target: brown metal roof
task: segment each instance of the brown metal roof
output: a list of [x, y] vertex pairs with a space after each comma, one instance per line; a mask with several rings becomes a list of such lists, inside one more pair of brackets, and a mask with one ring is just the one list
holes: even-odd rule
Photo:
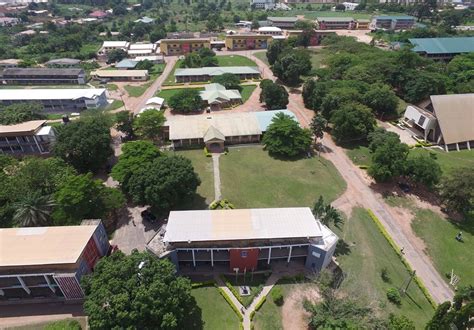
[[32, 120], [34, 121], [29, 121], [18, 124], [10, 125], [0, 125], [0, 136], [15, 136], [23, 134], [26, 135], [32, 135], [47, 121], [45, 120]]

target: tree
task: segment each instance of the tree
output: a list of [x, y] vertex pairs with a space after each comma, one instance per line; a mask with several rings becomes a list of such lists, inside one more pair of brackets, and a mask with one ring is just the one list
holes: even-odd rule
[[289, 50], [280, 56], [274, 63], [272, 67], [272, 70], [275, 75], [284, 82], [290, 85], [296, 85], [300, 80], [300, 76], [308, 73], [311, 69], [311, 62], [309, 54], [306, 50]]
[[428, 187], [433, 187], [438, 184], [440, 180], [442, 175], [442, 171], [440, 166], [435, 157], [429, 156], [424, 154], [420, 154], [413, 157], [409, 157], [407, 161], [407, 175], [416, 182], [423, 184]]
[[320, 220], [323, 224], [327, 226], [332, 222], [338, 229], [344, 221], [340, 213], [333, 207], [328, 203], [327, 205], [324, 201], [323, 197], [320, 195], [319, 199], [315, 203], [312, 211], [315, 217]]
[[289, 47], [286, 41], [287, 40], [275, 40], [268, 45], [266, 54], [267, 58], [268, 61], [270, 65], [273, 65], [281, 54], [282, 54], [284, 50], [289, 49]]
[[162, 111], [157, 110], [153, 109], [148, 109], [135, 118], [133, 124], [133, 128], [138, 136], [145, 139], [149, 139], [154, 141], [158, 140], [162, 132], [162, 127], [166, 120], [164, 115]]
[[84, 173], [89, 171], [96, 172], [105, 165], [108, 159], [113, 153], [111, 146], [111, 138], [109, 129], [110, 124], [105, 117], [98, 116], [87, 118], [74, 121], [60, 128], [57, 133], [56, 142], [53, 148], [54, 155], [61, 158], [71, 165], [80, 172]]
[[13, 218], [13, 220], [19, 227], [41, 226], [49, 225], [50, 217], [54, 204], [54, 203], [50, 196], [46, 195], [42, 196], [39, 192], [35, 192], [27, 194], [22, 199], [12, 205], [15, 211]]
[[120, 111], [115, 114], [116, 128], [119, 131], [126, 134], [127, 137], [131, 139], [134, 138], [134, 132], [133, 125], [134, 117], [133, 113], [132, 113], [128, 111]]
[[120, 61], [126, 58], [127, 56], [127, 52], [121, 49], [114, 49], [107, 53], [108, 63], [115, 63]]
[[38, 103], [18, 103], [17, 104], [13, 104], [4, 107], [0, 106], [0, 124], [5, 125], [9, 125], [21, 123], [26, 121], [43, 119], [47, 118], [41, 113], [43, 110], [43, 106]]
[[262, 81], [260, 85], [261, 91], [260, 100], [263, 101], [266, 105], [267, 110], [285, 109], [289, 101], [289, 97], [288, 93], [284, 87], [266, 79]]
[[401, 175], [406, 172], [406, 160], [408, 155], [409, 149], [407, 145], [394, 139], [388, 139], [387, 141], [376, 148], [372, 155], [372, 163], [367, 171], [377, 182], [384, 182]]
[[154, 210], [159, 213], [165, 213], [178, 205], [182, 205], [192, 199], [197, 189], [201, 182], [198, 176], [195, 172], [190, 160], [180, 156], [164, 156], [157, 158], [151, 162], [145, 164], [132, 174], [128, 181], [128, 194], [135, 202], [144, 205], [151, 205]]
[[191, 52], [191, 53], [186, 54], [185, 58], [182, 60], [181, 65], [182, 68], [198, 68], [202, 67], [202, 59], [199, 55], [199, 54], [195, 52]]
[[400, 138], [398, 134], [393, 132], [390, 132], [385, 129], [380, 127], [376, 127], [374, 131], [368, 134], [369, 148], [371, 152], [374, 152], [377, 148], [390, 140], [392, 140], [394, 144], [395, 143], [401, 143]]
[[442, 179], [440, 189], [440, 195], [444, 204], [445, 204], [447, 208], [461, 213], [467, 215], [473, 212], [474, 208], [474, 190], [471, 188], [474, 187], [474, 170], [469, 167], [464, 168], [460, 168], [453, 172], [448, 176]]
[[375, 84], [371, 86], [371, 87], [363, 97], [363, 103], [367, 106], [374, 110], [382, 119], [384, 115], [396, 114], [398, 103], [398, 98], [390, 87], [390, 86], [383, 84]]
[[147, 59], [146, 59], [138, 62], [135, 68], [135, 69], [140, 70], [151, 70], [154, 66], [153, 62]]
[[311, 134], [309, 130], [301, 128], [298, 122], [291, 117], [282, 113], [278, 113], [272, 120], [272, 121], [264, 135], [263, 140], [266, 149], [272, 154], [285, 157], [295, 157], [308, 150], [312, 141]]
[[174, 110], [172, 111], [180, 112], [184, 113], [197, 112], [201, 111], [203, 107], [203, 101], [198, 90], [194, 89], [182, 89], [169, 98], [168, 105]]
[[[114, 209], [119, 208], [125, 203], [123, 196], [117, 195], [117, 190], [105, 186], [102, 181], [93, 179], [92, 173], [74, 176], [69, 178], [63, 183], [55, 195], [56, 207], [53, 214], [53, 218], [56, 224], [64, 225], [65, 224], [78, 224], [81, 220], [93, 218], [93, 219], [102, 218], [106, 214]], [[106, 203], [111, 201], [115, 201], [115, 203]]]
[[218, 66], [218, 61], [215, 52], [208, 48], [201, 48], [198, 52], [199, 55], [201, 59], [201, 64], [203, 67], [207, 67]]
[[112, 169], [111, 176], [121, 184], [123, 190], [127, 192], [128, 182], [129, 178], [141, 167], [145, 164], [150, 163], [160, 156], [160, 153], [157, 147], [152, 143], [148, 141], [133, 141], [123, 144], [122, 148], [122, 152], [117, 163]]
[[232, 89], [237, 90], [240, 92], [242, 90], [242, 86], [240, 86], [240, 81], [239, 77], [231, 73], [226, 73], [216, 76], [214, 76], [211, 80], [212, 83], [217, 83], [222, 85], [227, 89]]
[[251, 28], [252, 30], [256, 30], [260, 28], [260, 25], [258, 20], [254, 19], [255, 20], [252, 20]]
[[310, 124], [310, 128], [312, 133], [315, 138], [315, 142], [318, 139], [322, 139], [324, 135], [324, 130], [326, 129], [327, 125], [327, 120], [319, 113], [313, 117], [311, 122]]
[[416, 329], [414, 323], [404, 315], [398, 315], [398, 316], [392, 313], [390, 313], [388, 321], [388, 329], [393, 330], [414, 330]]
[[127, 256], [121, 252], [117, 252], [108, 257], [103, 258], [96, 264], [93, 274], [83, 277], [82, 284], [86, 297], [84, 304], [84, 309], [89, 318], [89, 324], [92, 329], [134, 328], [146, 329], [150, 328], [171, 329], [199, 328], [199, 324], [189, 324], [190, 320], [200, 319], [200, 315], [195, 316], [199, 311], [195, 301], [191, 294], [191, 285], [190, 280], [180, 276], [176, 276], [176, 270], [173, 264], [164, 258], [160, 260], [145, 252], [139, 252], [135, 250], [131, 255]]
[[345, 143], [365, 140], [370, 132], [374, 131], [375, 119], [373, 114], [369, 108], [361, 104], [355, 103], [347, 103], [333, 113], [331, 120], [333, 124], [332, 134], [338, 143]]
[[352, 87], [340, 87], [331, 89], [322, 99], [320, 107], [321, 113], [326, 119], [330, 120], [333, 114], [336, 110], [340, 108], [347, 103], [360, 102], [360, 92], [356, 89]]

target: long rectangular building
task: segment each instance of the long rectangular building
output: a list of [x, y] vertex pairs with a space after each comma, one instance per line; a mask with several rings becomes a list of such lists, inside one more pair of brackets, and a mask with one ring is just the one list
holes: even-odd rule
[[183, 55], [187, 54], [191, 52], [196, 52], [203, 48], [211, 48], [210, 38], [192, 38], [187, 39], [164, 39], [160, 40], [160, 51], [165, 55]]
[[50, 153], [52, 145], [55, 141], [55, 133], [51, 126], [46, 126], [46, 120], [35, 120], [13, 125], [0, 125], [0, 154], [21, 155], [46, 155]]
[[389, 16], [382, 15], [373, 17], [370, 25], [370, 29], [375, 30], [379, 29], [394, 30], [411, 29], [415, 25], [416, 21], [415, 17], [404, 15], [399, 15]]
[[474, 37], [444, 37], [442, 38], [412, 38], [408, 41], [414, 46], [411, 50], [423, 56], [436, 60], [449, 60], [458, 55], [474, 52]]
[[109, 253], [110, 246], [105, 229], [100, 220], [87, 220], [78, 226], [32, 227], [0, 229], [0, 303], [16, 303], [48, 300], [53, 301], [81, 300], [85, 297], [80, 284], [81, 276], [92, 272], [98, 260]]
[[27, 91], [20, 89], [0, 89], [0, 104], [7, 106], [13, 104], [29, 102], [37, 102], [43, 105], [44, 111], [52, 113], [75, 112], [79, 112], [86, 109], [97, 109], [107, 105], [107, 95], [105, 89], [95, 89], [91, 88], [89, 89], [28, 89]]
[[144, 81], [148, 80], [149, 76], [148, 74], [148, 70], [98, 70], [90, 72], [93, 79], [102, 79], [110, 81]]
[[316, 20], [320, 30], [336, 30], [340, 29], [351, 30], [356, 28], [357, 26], [357, 22], [351, 17], [317, 17]]
[[86, 75], [83, 69], [75, 68], [7, 68], [1, 73], [0, 78], [2, 80], [7, 84], [14, 85], [35, 85], [58, 84], [86, 84]]
[[175, 76], [176, 82], [180, 83], [185, 82], [203, 82], [208, 81], [212, 79], [212, 77], [221, 75], [225, 73], [231, 73], [239, 77], [240, 80], [256, 79], [260, 78], [260, 72], [257, 67], [239, 66], [231, 66], [227, 67], [209, 67], [195, 68], [175, 69]]
[[[286, 263], [295, 262], [303, 264], [309, 269], [316, 271], [321, 271], [331, 262], [338, 238], [330, 229], [323, 225], [313, 215], [310, 209], [306, 207], [297, 207], [293, 208], [274, 208], [184, 211], [172, 211], [169, 216], [163, 240], [167, 250], [159, 255], [168, 257], [181, 269], [189, 268], [224, 266], [230, 271], [242, 273], [269, 267], [272, 263], [281, 262]], [[148, 246], [154, 252], [152, 239]]]
[[271, 35], [251, 34], [236, 34], [232, 35], [227, 35], [225, 39], [225, 45], [228, 50], [243, 50], [262, 49], [266, 49], [271, 41], [273, 37]]

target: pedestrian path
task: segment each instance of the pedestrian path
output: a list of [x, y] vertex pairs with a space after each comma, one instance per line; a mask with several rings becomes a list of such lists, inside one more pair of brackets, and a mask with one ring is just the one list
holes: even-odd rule
[[220, 173], [219, 166], [219, 160], [220, 154], [212, 154], [213, 168], [214, 180], [215, 200], [217, 201], [222, 199], [221, 189]]

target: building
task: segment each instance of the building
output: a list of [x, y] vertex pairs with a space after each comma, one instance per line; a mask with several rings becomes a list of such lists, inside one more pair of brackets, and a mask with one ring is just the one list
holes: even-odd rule
[[123, 60], [115, 64], [114, 66], [116, 69], [125, 70], [133, 70], [137, 66], [138, 62], [139, 61], [127, 59], [123, 59]]
[[[177, 211], [170, 212], [163, 240], [165, 251], [159, 256], [167, 257], [181, 270], [197, 268], [212, 268], [219, 267], [234, 273], [243, 273], [270, 268], [272, 264], [279, 263], [289, 264], [289, 263], [305, 265], [308, 269], [318, 272], [326, 268], [331, 261], [337, 244], [338, 238], [331, 230], [314, 217], [310, 209], [306, 207], [297, 207], [293, 208], [277, 208]], [[150, 251], [155, 251], [152, 240], [149, 245]]]
[[160, 64], [164, 63], [164, 56], [160, 54], [156, 54], [158, 55], [144, 56], [138, 56], [133, 59], [138, 62], [142, 61], [147, 60], [155, 64]]
[[86, 84], [86, 75], [84, 69], [74, 68], [8, 68], [3, 70], [0, 79], [4, 81], [6, 84], [15, 85], [44, 85], [51, 84], [55, 85], [62, 84]]
[[474, 52], [474, 37], [448, 37], [444, 38], [413, 38], [408, 41], [414, 46], [411, 50], [423, 56], [436, 60], [450, 60], [456, 55]]
[[357, 26], [356, 28], [360, 30], [365, 30], [370, 29], [370, 22], [372, 22], [368, 19], [358, 19], [356, 20]]
[[250, 3], [252, 8], [257, 9], [271, 10], [275, 8], [275, 0], [251, 0]]
[[18, 18], [14, 17], [0, 17], [0, 27], [9, 27], [14, 26], [20, 23], [22, 21]]
[[345, 11], [352, 11], [356, 9], [359, 4], [360, 3], [345, 2], [341, 3], [344, 5], [345, 9]]
[[274, 27], [262, 27], [258, 28], [258, 33], [264, 35], [282, 35], [283, 33], [282, 29], [272, 26]]
[[141, 109], [140, 113], [146, 110], [150, 109], [161, 110], [164, 104], [165, 99], [158, 97], [152, 97], [146, 101], [145, 106], [143, 109]]
[[429, 141], [443, 146], [446, 151], [465, 149], [471, 149], [474, 145], [474, 93], [468, 94], [432, 95], [430, 98], [430, 104], [424, 109], [411, 105], [407, 106], [404, 116], [404, 124], [410, 128], [415, 134], [421, 136], [425, 141]]
[[164, 127], [164, 138], [172, 142], [175, 148], [195, 146], [206, 146], [209, 151], [216, 152], [221, 152], [225, 145], [248, 143], [259, 143], [263, 134], [267, 129], [274, 117], [279, 113], [283, 113], [297, 120], [293, 113], [287, 110], [274, 110], [272, 111], [251, 112], [243, 113], [234, 113], [211, 115], [179, 116], [168, 117]]
[[83, 275], [92, 272], [99, 259], [108, 254], [110, 247], [105, 229], [100, 221], [89, 220], [78, 226], [35, 227], [0, 229], [0, 240], [2, 248], [0, 250], [0, 303], [28, 303], [36, 301], [65, 301], [80, 300], [84, 298], [84, 293], [80, 285], [80, 281]]
[[292, 29], [295, 27], [295, 23], [299, 20], [298, 19], [297, 17], [267, 17], [267, 21], [268, 21], [270, 26], [274, 26], [277, 27], [284, 29]]
[[0, 60], [0, 69], [10, 68], [14, 68], [18, 67], [19, 63], [21, 63], [21, 60], [17, 59], [2, 59], [4, 60]]
[[97, 70], [90, 73], [92, 78], [97, 80], [118, 81], [144, 81], [148, 80], [149, 76], [148, 74], [148, 70]]
[[317, 17], [316, 20], [320, 30], [336, 30], [340, 29], [351, 30], [356, 28], [356, 21], [351, 17]]
[[155, 19], [145, 16], [141, 18], [134, 21], [136, 23], [150, 24], [154, 22], [155, 20]]
[[202, 82], [209, 81], [215, 76], [221, 75], [225, 73], [231, 73], [237, 76], [242, 80], [255, 79], [260, 79], [260, 72], [257, 67], [239, 66], [234, 66], [232, 67], [211, 67], [193, 68], [175, 69], [175, 76], [176, 82], [180, 83], [187, 82]]
[[[309, 42], [309, 46], [317, 46], [321, 44], [322, 40], [326, 37], [331, 35], [335, 35], [335, 32], [318, 30], [312, 30], [310, 35]], [[301, 30], [288, 30], [287, 33], [288, 37], [297, 37], [303, 33], [305, 31]]]
[[81, 60], [69, 58], [61, 58], [59, 59], [54, 59], [49, 61], [45, 63], [46, 66], [52, 68], [70, 68], [79, 67], [81, 63]]
[[157, 45], [152, 43], [140, 44], [142, 43], [137, 43], [135, 44], [131, 44], [128, 49], [127, 53], [129, 57], [144, 56], [149, 56], [155, 54], [156, 52]]
[[21, 155], [46, 155], [50, 153], [51, 148], [55, 141], [55, 136], [54, 131], [51, 126], [46, 126], [46, 120], [35, 120], [13, 125], [0, 125], [0, 154]]
[[411, 29], [415, 25], [416, 21], [415, 17], [404, 15], [398, 16], [377, 16], [373, 17], [370, 26], [371, 30], [383, 29], [390, 30], [394, 30]]
[[206, 38], [197, 38], [193, 39], [162, 39], [160, 42], [160, 48], [161, 52], [165, 55], [183, 55], [192, 52], [196, 52], [203, 48], [211, 48], [210, 43], [210, 39]]
[[266, 49], [269, 43], [272, 39], [271, 35], [251, 34], [236, 34], [232, 35], [226, 35], [225, 40], [225, 45], [228, 50], [243, 50], [262, 49]]
[[104, 41], [102, 46], [98, 53], [100, 55], [107, 55], [107, 53], [113, 50], [117, 50], [122, 49], [120, 50], [128, 51], [130, 44], [129, 42], [125, 41]]
[[204, 85], [205, 90], [200, 92], [200, 95], [204, 102], [211, 107], [211, 110], [217, 110], [217, 109], [230, 107], [230, 106], [242, 103], [242, 98], [240, 92], [237, 90], [227, 90], [223, 85], [216, 83]]
[[108, 103], [105, 89], [30, 89], [26, 92], [22, 89], [0, 89], [0, 104], [7, 106], [11, 104], [30, 102], [37, 102], [43, 105], [45, 112], [54, 113], [75, 112], [79, 112], [86, 109], [97, 109], [106, 106]]

